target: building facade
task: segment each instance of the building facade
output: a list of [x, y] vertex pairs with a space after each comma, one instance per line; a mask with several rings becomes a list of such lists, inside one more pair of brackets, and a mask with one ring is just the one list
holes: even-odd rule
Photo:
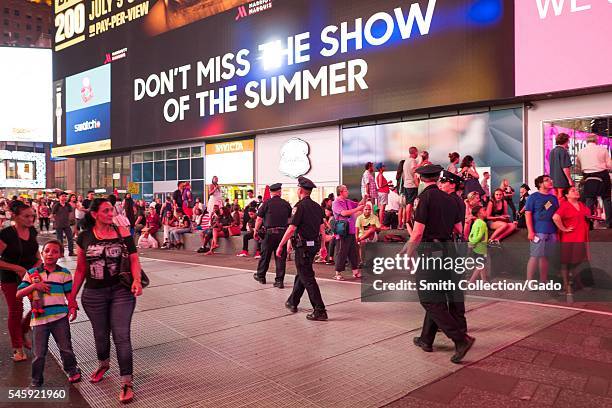
[[[358, 0], [349, 11], [341, 2], [279, 1], [264, 11], [242, 17], [234, 8], [205, 18], [194, 16], [177, 31], [174, 27], [159, 27], [143, 8], [143, 18], [115, 29], [112, 38], [107, 32], [54, 44], [56, 104], [55, 151], [77, 158], [76, 190], [124, 188], [147, 200], [173, 192], [178, 181], [189, 181], [196, 196], [206, 199], [206, 185], [217, 175], [227, 198], [241, 200], [251, 187], [260, 195], [268, 184], [284, 182], [283, 195], [295, 203], [297, 177], [304, 174], [318, 184], [317, 201], [334, 192], [337, 184], [346, 184], [357, 197], [365, 162], [385, 163], [389, 179], [394, 179], [398, 163], [407, 157], [411, 145], [429, 153], [430, 161], [447, 166], [449, 152], [473, 156], [480, 173], [490, 172], [492, 189], [507, 178], [515, 189], [547, 171], [547, 152], [556, 133], [567, 132], [572, 138], [572, 150], [580, 149], [587, 134], [599, 134], [601, 144], [610, 147], [612, 74], [602, 52], [595, 52], [601, 38], [612, 38], [609, 25], [599, 21], [612, 6], [604, 4], [576, 10], [568, 3], [562, 8], [542, 10], [534, 1], [492, 0], [444, 0], [387, 2]], [[600, 57], [596, 63], [563, 62], [562, 69], [550, 64], [568, 44], [590, 48]], [[590, 28], [575, 35], [566, 35], [567, 22]], [[147, 51], [153, 47], [164, 54], [163, 61]], [[136, 47], [127, 40], [137, 35], [142, 40]], [[223, 42], [209, 41], [213, 36], [225, 38]], [[96, 20], [82, 30], [95, 29]], [[156, 10], [171, 15], [172, 10]]]

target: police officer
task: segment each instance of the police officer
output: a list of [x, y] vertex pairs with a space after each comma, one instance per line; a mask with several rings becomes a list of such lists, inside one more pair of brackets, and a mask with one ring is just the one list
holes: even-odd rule
[[[444, 169], [439, 182], [439, 188], [450, 196], [453, 200], [458, 208], [461, 222], [461, 230], [453, 230], [454, 241], [457, 242], [457, 255], [466, 257], [467, 253], [467, 247], [464, 243], [464, 235], [466, 204], [457, 192], [463, 181], [461, 177]], [[447, 292], [447, 301], [449, 311], [460, 324], [463, 331], [467, 334], [467, 321], [465, 317], [465, 306], [463, 292], [459, 290]], [[462, 275], [456, 273], [451, 275], [452, 281], [458, 284], [461, 279]]]
[[320, 205], [314, 202], [310, 197], [312, 190], [317, 186], [310, 180], [303, 176], [298, 178], [298, 195], [300, 200], [294, 207], [290, 225], [284, 235], [275, 254], [280, 257], [286, 243], [291, 239], [291, 245], [295, 251], [295, 263], [297, 270], [292, 292], [285, 304], [288, 309], [295, 314], [298, 310], [298, 305], [303, 294], [306, 289], [314, 311], [306, 316], [308, 320], [324, 321], [328, 318], [318, 285], [316, 281], [313, 266], [314, 258], [320, 249], [322, 259], [327, 256], [324, 241], [322, 237], [325, 233], [325, 227], [323, 222], [324, 216], [323, 210]]
[[[427, 257], [443, 257], [452, 256], [450, 243], [452, 239], [453, 228], [459, 230], [461, 226], [461, 215], [456, 203], [450, 195], [440, 190], [437, 185], [443, 167], [436, 165], [426, 165], [416, 170], [425, 184], [425, 188], [419, 197], [419, 203], [414, 216], [415, 224], [409, 241], [401, 252], [412, 258], [416, 252]], [[428, 352], [433, 351], [432, 345], [438, 328], [455, 343], [455, 353], [451, 358], [451, 362], [459, 364], [473, 344], [475, 339], [467, 335], [461, 324], [449, 309], [447, 300], [454, 295], [452, 288], [445, 289], [444, 287], [421, 289], [421, 284], [428, 283], [451, 282], [454, 271], [432, 268], [420, 268], [416, 272], [419, 300], [426, 312], [421, 335], [413, 339], [415, 345]]]
[[284, 288], [284, 280], [286, 265], [287, 252], [285, 246], [280, 255], [276, 256], [276, 251], [287, 228], [288, 222], [291, 216], [292, 209], [289, 203], [281, 198], [282, 183], [278, 183], [270, 185], [271, 198], [261, 205], [257, 213], [257, 218], [254, 231], [254, 239], [260, 240], [260, 230], [263, 223], [265, 233], [262, 244], [262, 256], [259, 260], [257, 270], [253, 278], [264, 285], [266, 282], [266, 276], [272, 256], [275, 256], [276, 276], [274, 286], [280, 288]]
[[446, 170], [443, 170], [442, 176], [439, 181], [439, 188], [450, 196], [453, 200], [457, 206], [459, 210], [461, 222], [461, 231], [454, 231], [463, 237], [463, 227], [465, 224], [465, 220], [466, 204], [457, 192], [459, 187], [464, 180], [459, 176]]

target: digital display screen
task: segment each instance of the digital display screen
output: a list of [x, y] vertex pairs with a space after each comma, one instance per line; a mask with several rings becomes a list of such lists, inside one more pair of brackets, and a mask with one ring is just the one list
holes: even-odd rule
[[[55, 12], [68, 16], [69, 10], [79, 8], [87, 20], [78, 30], [65, 31], [75, 38], [55, 38], [54, 81], [64, 81], [68, 78], [101, 65], [110, 66], [111, 85], [110, 130], [113, 150], [160, 144], [167, 144], [220, 135], [248, 135], [260, 131], [353, 119], [358, 117], [514, 97], [514, 71], [513, 0], [361, 0], [189, 1], [109, 1], [106, 7], [94, 7], [94, 2], [76, 0], [56, 5]], [[66, 89], [70, 95], [80, 97], [81, 82], [77, 81], [78, 94]], [[79, 35], [84, 35], [84, 40], [72, 41]], [[80, 124], [92, 119], [78, 118]]]
[[35, 142], [51, 142], [53, 137], [52, 118], [52, 85], [51, 50], [42, 49], [7, 47], [0, 47], [0, 89], [2, 93], [0, 97], [0, 141]]
[[609, 51], [612, 28], [610, 21], [612, 14], [612, 2], [604, 0], [596, 1], [569, 1], [515, 0], [516, 96], [527, 95], [608, 85], [612, 85], [612, 55]]

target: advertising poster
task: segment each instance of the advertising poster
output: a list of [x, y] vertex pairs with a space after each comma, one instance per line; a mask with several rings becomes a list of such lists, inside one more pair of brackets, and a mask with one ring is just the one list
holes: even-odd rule
[[[172, 143], [220, 135], [238, 135], [267, 130], [445, 105], [508, 98], [514, 95], [513, 44], [513, 2], [509, 0], [351, 0], [285, 0], [245, 2], [237, 1], [65, 1], [55, 0], [55, 21], [65, 25], [56, 29], [54, 48], [54, 81], [62, 81], [101, 66], [110, 66], [110, 140], [113, 149], [123, 149], [154, 144]], [[65, 128], [76, 122], [67, 123], [65, 106], [56, 107], [56, 147], [87, 140], [64, 136]], [[65, 103], [63, 95], [55, 101]], [[83, 116], [81, 123], [92, 120]]]

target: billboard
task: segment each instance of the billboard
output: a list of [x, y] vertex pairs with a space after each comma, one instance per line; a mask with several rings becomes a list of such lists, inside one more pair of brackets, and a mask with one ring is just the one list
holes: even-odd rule
[[[67, 9], [56, 0], [55, 15], [78, 9], [86, 21], [77, 27], [83, 38], [75, 42], [76, 29], [70, 39], [54, 36], [54, 80], [58, 81], [101, 65], [111, 65], [111, 82], [110, 132], [113, 149], [125, 149], [223, 135], [247, 135], [258, 131], [329, 122], [385, 113], [393, 113], [424, 108], [514, 97], [514, 71], [513, 0], [291, 0], [236, 2], [110, 1], [110, 6], [100, 7], [97, 1], [72, 1]], [[200, 6], [224, 4], [221, 8], [195, 11], [196, 3]]]
[[0, 89], [2, 93], [0, 100], [0, 141], [35, 142], [51, 142], [53, 137], [52, 120], [52, 84], [51, 51], [47, 49], [0, 47]]
[[46, 188], [46, 165], [44, 153], [34, 153], [28, 152], [0, 150], [0, 188], [5, 188], [9, 187], [18, 188]]
[[517, 96], [543, 93], [599, 86], [612, 85], [612, 55], [607, 51], [612, 34], [612, 1], [606, 0], [515, 0], [516, 92]]
[[[56, 126], [56, 141], [52, 152], [54, 156], [61, 156], [79, 154], [111, 149], [111, 65], [102, 65], [102, 66], [68, 77], [65, 81], [56, 81], [56, 92], [57, 98], [63, 105], [62, 109], [56, 110], [58, 122]], [[66, 98], [61, 98], [64, 93]]]

